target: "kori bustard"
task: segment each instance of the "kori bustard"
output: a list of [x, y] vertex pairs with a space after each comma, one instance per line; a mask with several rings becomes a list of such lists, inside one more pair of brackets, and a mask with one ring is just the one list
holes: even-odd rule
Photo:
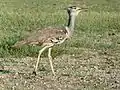
[[70, 6], [72, 7], [68, 7], [67, 10], [69, 18], [68, 17], [68, 22], [67, 26], [64, 27], [64, 29], [52, 28], [51, 27], [43, 29], [44, 30], [38, 30], [38, 32], [22, 40], [17, 42], [13, 47], [19, 47], [26, 44], [31, 45], [31, 44], [34, 45], [42, 45], [43, 47], [39, 52], [37, 61], [35, 67], [34, 72], [36, 75], [37, 71], [37, 70], [39, 62], [41, 55], [43, 52], [44, 51], [47, 49], [48, 49], [48, 56], [51, 68], [53, 75], [55, 75], [55, 72], [53, 66], [52, 60], [51, 51], [54, 45], [61, 44], [67, 39], [69, 39], [73, 33], [74, 29], [75, 22], [76, 16], [77, 16], [79, 12], [86, 10], [86, 8], [81, 8], [74, 6]]

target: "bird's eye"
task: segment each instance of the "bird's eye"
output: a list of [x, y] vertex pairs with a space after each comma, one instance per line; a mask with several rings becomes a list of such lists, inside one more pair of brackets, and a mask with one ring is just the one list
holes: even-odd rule
[[82, 10], [80, 8], [77, 10]]
[[73, 7], [73, 9], [76, 9], [76, 7]]
[[76, 6], [71, 6], [70, 8], [72, 9], [76, 9]]
[[73, 6], [72, 9], [76, 9], [76, 6]]

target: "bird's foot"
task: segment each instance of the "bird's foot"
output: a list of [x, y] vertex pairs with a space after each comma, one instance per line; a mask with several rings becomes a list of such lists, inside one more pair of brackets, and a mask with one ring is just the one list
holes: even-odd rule
[[36, 77], [37, 73], [36, 70], [35, 72], [34, 70], [32, 74], [34, 74]]

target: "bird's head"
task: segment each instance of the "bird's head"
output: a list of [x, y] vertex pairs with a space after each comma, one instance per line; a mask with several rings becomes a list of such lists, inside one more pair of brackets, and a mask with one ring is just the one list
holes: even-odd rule
[[70, 6], [72, 7], [68, 7], [67, 10], [67, 11], [70, 16], [74, 16], [72, 15], [77, 16], [79, 12], [84, 11], [88, 10], [86, 9], [88, 8], [82, 8], [74, 6]]

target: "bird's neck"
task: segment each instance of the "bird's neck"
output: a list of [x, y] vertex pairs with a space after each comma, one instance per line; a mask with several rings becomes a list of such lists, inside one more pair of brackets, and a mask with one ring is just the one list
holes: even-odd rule
[[71, 34], [70, 34], [71, 36], [74, 31], [75, 22], [76, 16], [72, 15], [69, 15], [68, 25], [67, 26], [69, 29]]

